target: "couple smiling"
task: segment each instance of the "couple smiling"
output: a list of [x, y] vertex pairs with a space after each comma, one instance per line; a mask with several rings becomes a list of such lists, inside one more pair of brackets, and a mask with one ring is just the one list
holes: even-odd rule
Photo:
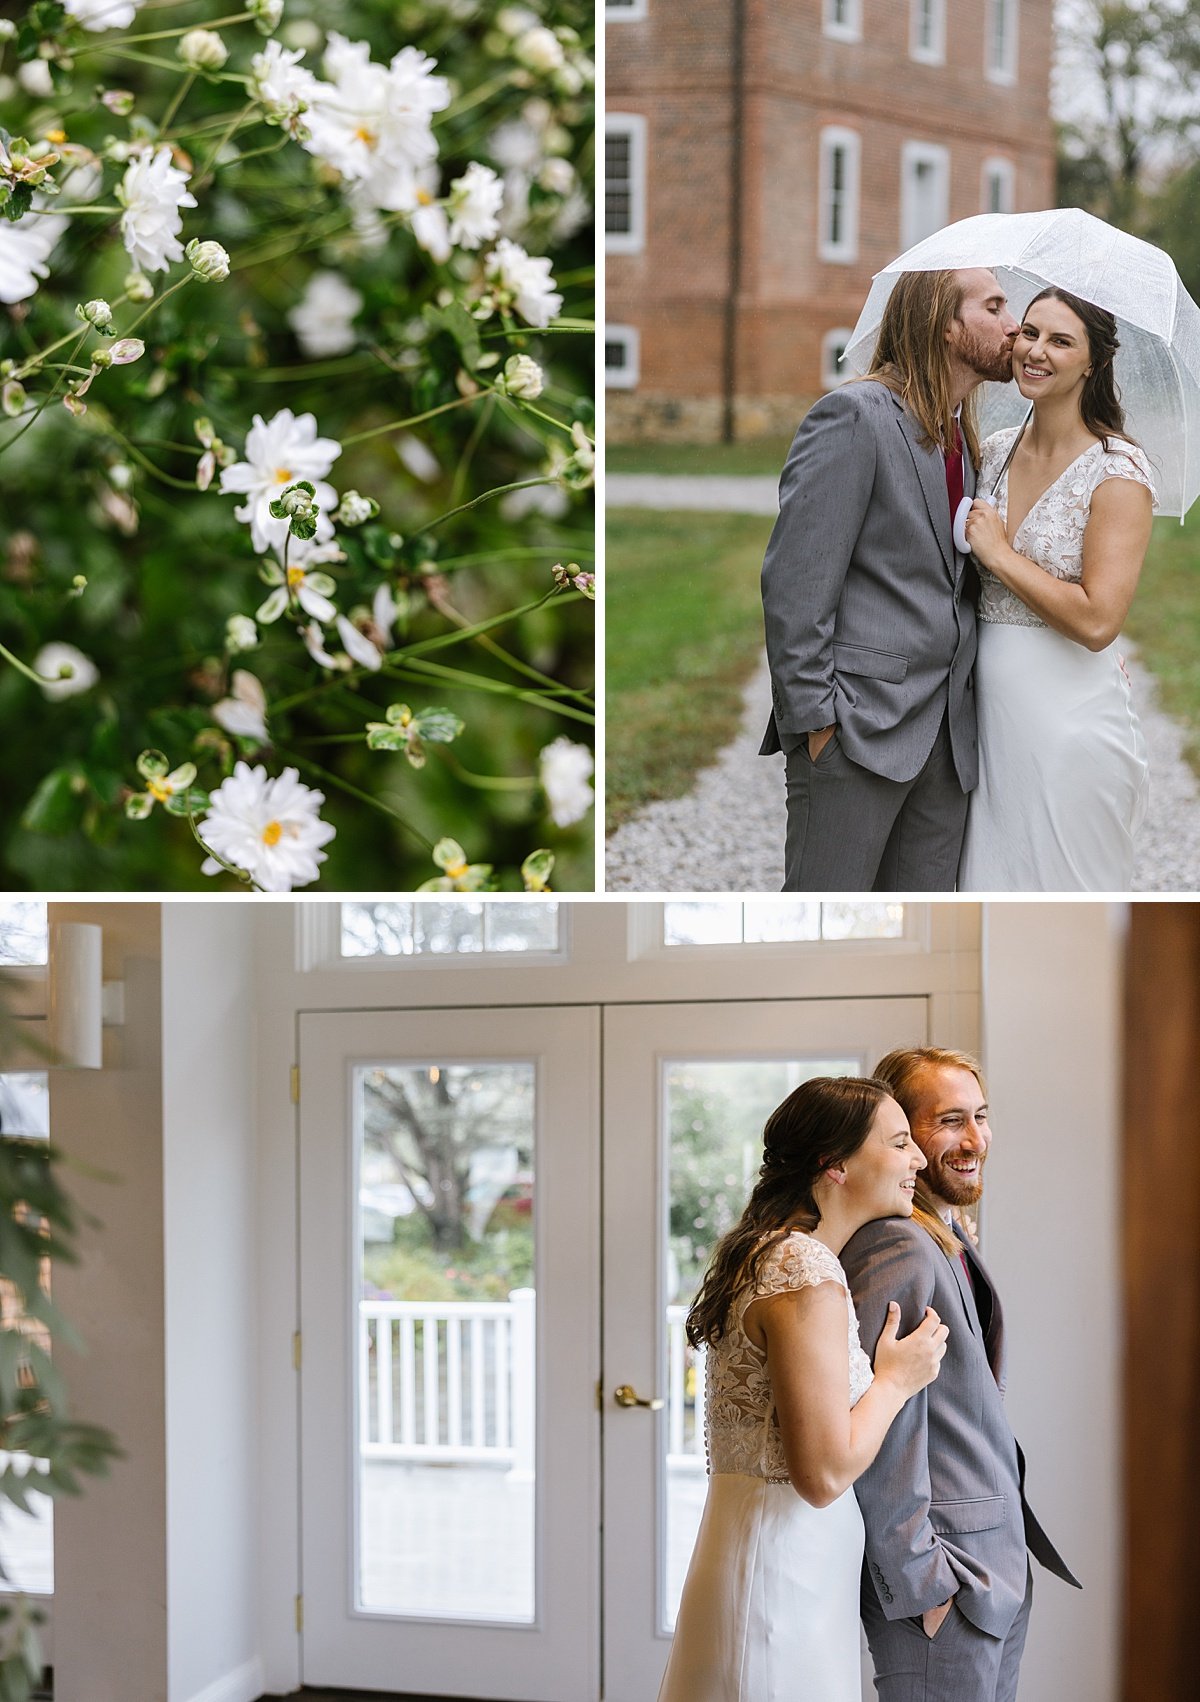
[[[797, 432], [780, 481], [780, 510], [763, 566], [763, 595], [774, 708], [761, 753], [785, 750], [788, 810], [785, 890], [1128, 890], [1149, 785], [1145, 749], [1116, 643], [1149, 542], [1155, 488], [1146, 455], [1127, 435], [1113, 374], [1118, 324], [1109, 312], [1059, 289], [1042, 290], [1017, 322], [993, 273], [970, 270], [901, 273], [886, 305], [869, 373], [819, 400]], [[973, 397], [981, 382], [1012, 380], [1031, 406], [1028, 422], [978, 442]], [[963, 530], [953, 525], [964, 496], [972, 499]]]
[[658, 1702], [861, 1702], [859, 1615], [871, 1646], [879, 1702], [1014, 1702], [1032, 1595], [1029, 1555], [1078, 1588], [1025, 1502], [1023, 1457], [1004, 1414], [1005, 1344], [999, 1297], [959, 1214], [979, 1199], [990, 1138], [984, 1083], [968, 1054], [921, 1047], [890, 1053], [870, 1078], [816, 1078], [795, 1089], [766, 1122], [761, 1174], [740, 1221], [717, 1247], [686, 1325], [691, 1343], [706, 1348], [708, 1494]]

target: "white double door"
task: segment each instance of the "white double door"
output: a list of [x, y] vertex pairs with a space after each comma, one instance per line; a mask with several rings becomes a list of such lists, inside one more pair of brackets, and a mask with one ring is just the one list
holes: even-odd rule
[[703, 1367], [683, 1342], [683, 1316], [712, 1243], [737, 1216], [757, 1168], [764, 1115], [798, 1082], [815, 1073], [863, 1073], [888, 1048], [927, 1039], [924, 998], [849, 999], [328, 1013], [301, 1016], [300, 1215], [302, 1666], [306, 1684], [516, 1702], [654, 1702], [704, 1492]]

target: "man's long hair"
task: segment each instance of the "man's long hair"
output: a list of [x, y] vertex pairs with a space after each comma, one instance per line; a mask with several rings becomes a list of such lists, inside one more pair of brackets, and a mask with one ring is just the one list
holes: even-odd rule
[[[986, 1084], [978, 1061], [967, 1052], [927, 1046], [896, 1049], [881, 1060], [873, 1073], [875, 1079], [882, 1081], [911, 1122], [921, 1098], [923, 1077], [929, 1069], [948, 1068], [962, 1069], [974, 1076], [986, 1099]], [[921, 1172], [916, 1179], [912, 1216], [948, 1256], [957, 1257], [961, 1250], [960, 1244], [941, 1216], [924, 1176]], [[952, 1213], [970, 1234], [965, 1215], [958, 1207]]]
[[[883, 383], [897, 394], [921, 427], [923, 445], [944, 450], [955, 442], [955, 406], [951, 394], [951, 348], [946, 334], [961, 307], [965, 289], [954, 270], [904, 272], [898, 278], [885, 307], [868, 377]], [[973, 393], [962, 403], [961, 426], [965, 449], [975, 469], [980, 465], [979, 437]]]

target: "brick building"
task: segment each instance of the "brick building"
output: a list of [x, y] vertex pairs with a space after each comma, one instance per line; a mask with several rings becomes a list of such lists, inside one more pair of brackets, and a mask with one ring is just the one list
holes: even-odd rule
[[692, 441], [789, 431], [804, 407], [839, 380], [835, 365], [876, 270], [933, 229], [977, 212], [1029, 210], [1054, 204], [1054, 142], [1049, 103], [1053, 0], [606, 0], [607, 431], [611, 442], [661, 437]]

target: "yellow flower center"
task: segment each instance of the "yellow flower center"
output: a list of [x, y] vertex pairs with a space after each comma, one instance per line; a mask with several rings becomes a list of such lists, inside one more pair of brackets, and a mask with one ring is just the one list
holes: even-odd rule
[[150, 779], [147, 783], [147, 789], [158, 802], [165, 803], [173, 794], [173, 788], [164, 781]]
[[287, 583], [290, 590], [295, 591], [304, 583], [305, 571], [303, 567], [295, 565], [290, 565], [287, 569]]
[[66, 143], [67, 139], [67, 133], [62, 128], [56, 128], [45, 132], [45, 139], [50, 142], [56, 144]]
[[356, 138], [360, 140], [369, 148], [375, 148], [378, 139], [377, 136], [371, 129], [364, 125], [360, 125], [355, 132]]
[[464, 861], [459, 861], [447, 866], [446, 871], [447, 876], [452, 880], [458, 880], [466, 876], [468, 872], [468, 866]]
[[292, 482], [293, 478], [293, 474], [291, 470], [287, 468], [277, 468], [275, 471], [275, 478], [277, 483], [281, 485], [286, 485]]
[[276, 846], [283, 835], [283, 826], [279, 821], [273, 820], [267, 824], [262, 833], [262, 840], [265, 845], [272, 847]]
[[418, 203], [423, 206], [432, 205], [434, 200], [433, 195], [429, 191], [422, 189], [418, 189], [417, 194]]

